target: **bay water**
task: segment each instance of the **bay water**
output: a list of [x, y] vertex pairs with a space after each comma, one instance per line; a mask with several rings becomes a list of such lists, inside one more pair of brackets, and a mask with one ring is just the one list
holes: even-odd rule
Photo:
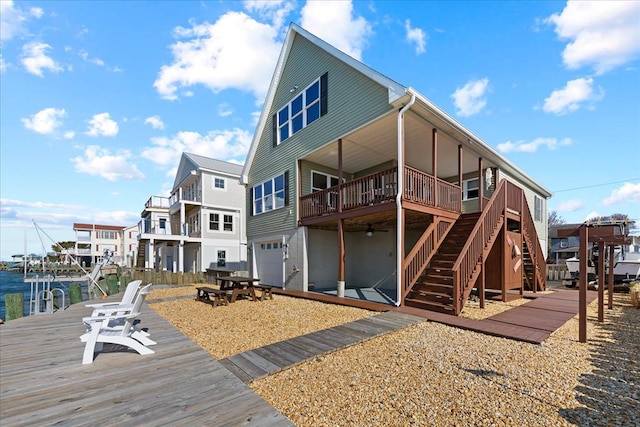
[[[24, 315], [29, 316], [29, 305], [31, 294], [31, 284], [28, 282], [25, 283], [25, 277], [23, 271], [0, 271], [0, 318], [6, 322], [5, 294], [22, 293], [24, 297]], [[66, 304], [69, 304], [69, 298], [68, 285], [72, 282], [61, 283], [53, 281], [50, 288], [60, 288], [64, 290], [66, 297]], [[86, 281], [78, 281], [82, 286], [83, 300], [88, 299], [87, 289], [87, 285]], [[36, 276], [28, 274], [27, 277], [31, 277]]]

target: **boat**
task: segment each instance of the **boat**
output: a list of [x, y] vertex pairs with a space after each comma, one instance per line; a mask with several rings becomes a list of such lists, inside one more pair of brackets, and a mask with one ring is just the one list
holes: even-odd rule
[[[614, 266], [613, 270], [614, 276], [614, 284], [619, 283], [628, 283], [632, 281], [640, 279], [640, 253], [634, 252], [627, 252], [623, 250], [617, 249], [614, 252]], [[573, 257], [566, 260], [567, 267], [570, 277], [566, 279], [567, 282], [571, 281], [571, 284], [566, 283], [567, 286], [571, 287], [576, 285], [579, 278], [579, 267], [580, 261], [578, 257]], [[597, 268], [596, 264], [598, 259], [597, 248], [590, 251], [591, 255], [588, 261], [587, 274], [588, 272], [588, 282], [597, 280]], [[609, 271], [609, 263], [608, 258], [605, 258], [605, 281], [607, 279]]]

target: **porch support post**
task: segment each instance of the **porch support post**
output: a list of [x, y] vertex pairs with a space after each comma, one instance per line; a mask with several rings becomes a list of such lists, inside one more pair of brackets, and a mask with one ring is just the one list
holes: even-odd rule
[[483, 196], [483, 190], [484, 186], [483, 181], [483, 176], [482, 172], [483, 164], [483, 160], [481, 156], [478, 160], [478, 189], [479, 211], [482, 212], [484, 207]]
[[[343, 299], [345, 291], [345, 252], [344, 229], [344, 220], [340, 217], [338, 220], [338, 237], [339, 245], [338, 252], [339, 256], [338, 265], [338, 273], [337, 296]], [[343, 175], [342, 152], [342, 139], [338, 139], [338, 175], [339, 189], [337, 197], [338, 201], [338, 212], [342, 212], [342, 187]]]
[[438, 150], [437, 133], [437, 129], [433, 127], [432, 132], [432, 171], [434, 178], [434, 195], [433, 193], [434, 206], [439, 207], [438, 186], [438, 165], [437, 156]]
[[613, 309], [613, 299], [614, 277], [614, 253], [615, 245], [609, 245], [609, 261], [608, 284], [608, 309]]
[[588, 230], [587, 226], [583, 224], [580, 228], [579, 259], [579, 309], [578, 313], [579, 317], [579, 342], [586, 343], [587, 339], [587, 306], [586, 302], [587, 292], [588, 274], [587, 270], [588, 250]]
[[605, 273], [604, 269], [605, 265], [605, 246], [604, 242], [599, 242], [598, 245], [599, 256], [598, 259], [598, 322], [602, 323], [604, 320], [604, 285]]
[[178, 271], [182, 273], [184, 272], [184, 242], [180, 241], [178, 245]]
[[463, 161], [463, 147], [460, 143], [460, 145], [458, 145], [458, 184], [460, 188], [461, 189], [462, 189], [462, 185], [463, 165], [462, 167]]

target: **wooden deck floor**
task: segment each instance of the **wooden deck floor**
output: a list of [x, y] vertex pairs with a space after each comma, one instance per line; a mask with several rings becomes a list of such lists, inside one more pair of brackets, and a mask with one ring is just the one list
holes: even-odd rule
[[149, 308], [145, 307], [142, 312], [140, 327], [147, 328], [158, 345], [154, 346], [155, 355], [141, 356], [134, 352], [107, 352], [98, 354], [93, 364], [82, 365], [83, 344], [78, 337], [85, 331], [80, 318], [91, 313], [81, 303], [61, 312], [12, 320], [0, 326], [0, 424], [4, 426], [63, 425], [139, 425], [292, 426], [291, 422], [266, 402], [226, 368]]
[[279, 342], [257, 349], [248, 351], [220, 360], [222, 364], [241, 379], [247, 383], [293, 366], [310, 358], [329, 353], [409, 325], [423, 321], [422, 318], [397, 312], [389, 311], [377, 315]]
[[[476, 320], [404, 306], [400, 307], [391, 305], [334, 296], [310, 292], [280, 290], [276, 292], [286, 295], [311, 299], [329, 303], [347, 305], [377, 311], [393, 311], [407, 314], [456, 327], [495, 336], [499, 336], [520, 341], [539, 344], [546, 340], [550, 335], [578, 313], [578, 290], [560, 290], [547, 294], [527, 294], [531, 301], [502, 313], [484, 320]], [[587, 298], [588, 303], [592, 302], [597, 296], [597, 292], [588, 291]]]

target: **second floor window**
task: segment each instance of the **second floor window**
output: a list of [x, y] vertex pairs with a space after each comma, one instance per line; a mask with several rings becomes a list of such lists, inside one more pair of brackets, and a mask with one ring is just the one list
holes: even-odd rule
[[542, 201], [540, 197], [534, 196], [534, 220], [537, 221], [542, 221]]
[[288, 197], [287, 193], [288, 183], [288, 173], [286, 172], [251, 188], [252, 190], [252, 202], [253, 214], [259, 214], [281, 208], [288, 204]]
[[98, 239], [102, 239], [115, 240], [116, 238], [116, 232], [114, 231], [106, 231], [102, 230], [97, 232], [97, 237]]
[[222, 178], [214, 177], [213, 181], [213, 185], [215, 189], [225, 189], [226, 185], [225, 180]]
[[[220, 231], [220, 221], [221, 215], [216, 213], [210, 213], [209, 216], [209, 229], [212, 231]], [[233, 215], [222, 215], [223, 222], [222, 227], [222, 231], [233, 231]]]

